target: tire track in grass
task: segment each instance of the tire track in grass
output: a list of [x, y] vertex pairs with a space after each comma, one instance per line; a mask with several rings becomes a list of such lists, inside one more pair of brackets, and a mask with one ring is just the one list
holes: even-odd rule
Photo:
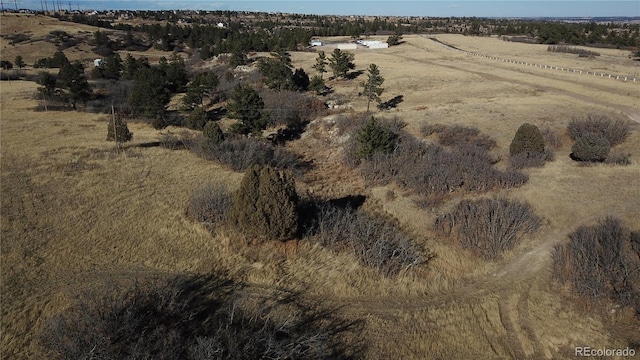
[[544, 353], [542, 346], [538, 337], [530, 322], [529, 302], [530, 298], [531, 290], [533, 286], [529, 286], [525, 291], [521, 293], [517, 303], [518, 322], [522, 330], [527, 336], [531, 346], [531, 350], [525, 348], [525, 352], [528, 357], [536, 359], [542, 358]]
[[526, 358], [521, 339], [522, 337], [521, 333], [513, 321], [513, 301], [511, 300], [512, 296], [501, 296], [498, 301], [498, 306], [501, 323], [505, 330], [507, 335], [508, 343], [511, 344], [510, 350], [511, 350], [511, 357], [517, 359], [524, 359]]

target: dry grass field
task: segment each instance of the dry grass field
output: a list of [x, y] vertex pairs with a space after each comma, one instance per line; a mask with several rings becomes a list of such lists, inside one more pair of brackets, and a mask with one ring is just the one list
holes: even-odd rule
[[[340, 307], [341, 316], [364, 320], [363, 335], [369, 345], [367, 359], [431, 358], [436, 359], [548, 359], [573, 358], [574, 346], [625, 348], [630, 337], [640, 344], [640, 325], [631, 312], [612, 311], [573, 302], [570, 291], [553, 282], [550, 275], [552, 246], [564, 242], [571, 231], [604, 215], [618, 215], [631, 229], [640, 230], [640, 84], [516, 65], [470, 56], [444, 48], [425, 36], [404, 36], [405, 43], [388, 49], [355, 51], [356, 71], [376, 63], [385, 79], [383, 100], [402, 95], [404, 99], [396, 109], [381, 112], [379, 116], [397, 116], [406, 122], [408, 131], [417, 134], [422, 121], [473, 126], [497, 141], [496, 156], [503, 156], [499, 166], [506, 166], [509, 145], [517, 128], [525, 122], [552, 129], [564, 140], [553, 161], [540, 168], [527, 170], [531, 180], [523, 187], [501, 192], [507, 197], [528, 201], [545, 220], [543, 229], [494, 262], [483, 261], [433, 235], [432, 222], [448, 205], [432, 212], [418, 208], [409, 196], [391, 186], [367, 189], [356, 173], [339, 164], [339, 144], [320, 132], [286, 145], [317, 164], [297, 185], [334, 197], [355, 194], [367, 195], [366, 208], [389, 213], [438, 256], [430, 264], [394, 278], [385, 278], [347, 254], [338, 254], [302, 241], [294, 252], [274, 245], [248, 247], [224, 233], [211, 234], [185, 216], [185, 206], [195, 187], [211, 182], [236, 187], [243, 175], [215, 163], [206, 161], [187, 151], [140, 146], [157, 141], [162, 133], [187, 131], [173, 127], [158, 132], [145, 123], [130, 123], [134, 138], [118, 156], [106, 138], [107, 119], [102, 115], [73, 112], [35, 112], [37, 83], [21, 81], [0, 82], [1, 222], [1, 259], [2, 358], [39, 359], [38, 334], [46, 320], [66, 309], [79, 294], [109, 281], [125, 281], [150, 275], [201, 274], [222, 271], [234, 279], [258, 287], [280, 287], [304, 291], [306, 296]], [[568, 158], [572, 143], [564, 131], [572, 117], [601, 112], [634, 120], [631, 135], [619, 148], [632, 154], [630, 166], [604, 165], [582, 166]], [[602, 57], [583, 59], [574, 55], [546, 52], [546, 46], [504, 42], [499, 39], [441, 35], [437, 39], [465, 50], [552, 65], [638, 76], [640, 67], [619, 50], [601, 50]], [[336, 94], [351, 99], [355, 111], [364, 111], [367, 101], [356, 96], [364, 74], [352, 81], [329, 81]], [[21, 53], [28, 64], [50, 53], [26, 56], [32, 44], [7, 45], [2, 39], [2, 57]], [[316, 52], [292, 53], [293, 64], [311, 74]], [[40, 16], [32, 25], [35, 37], [43, 22], [66, 30], [66, 26]], [[6, 16], [2, 16], [2, 36], [11, 31]]]

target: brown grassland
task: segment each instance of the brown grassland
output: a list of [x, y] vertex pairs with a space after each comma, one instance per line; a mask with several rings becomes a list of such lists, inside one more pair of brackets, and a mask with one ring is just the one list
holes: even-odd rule
[[[138, 145], [158, 141], [161, 133], [186, 131], [172, 127], [159, 132], [147, 124], [132, 122], [133, 141], [126, 144], [124, 154], [116, 155], [112, 144], [105, 141], [107, 125], [105, 115], [76, 112], [36, 112], [36, 83], [23, 81], [0, 82], [1, 200], [1, 259], [2, 357], [17, 359], [41, 358], [36, 336], [48, 318], [63, 311], [77, 295], [106, 281], [128, 280], [149, 275], [225, 272], [232, 278], [257, 287], [281, 287], [305, 291], [305, 296], [339, 306], [343, 317], [364, 320], [363, 335], [369, 345], [367, 359], [573, 358], [574, 346], [625, 348], [631, 339], [640, 344], [640, 325], [632, 311], [617, 311], [575, 302], [570, 290], [555, 283], [550, 275], [552, 246], [566, 241], [568, 233], [605, 215], [616, 215], [636, 231], [640, 212], [640, 83], [541, 69], [474, 57], [446, 49], [422, 35], [404, 36], [405, 43], [388, 49], [355, 51], [356, 70], [364, 70], [371, 63], [376, 63], [385, 79], [383, 101], [402, 94], [404, 101], [395, 109], [379, 113], [382, 117], [396, 115], [408, 123], [406, 130], [417, 135], [422, 121], [474, 126], [498, 142], [494, 154], [503, 158], [497, 166], [506, 166], [511, 141], [518, 127], [525, 122], [552, 129], [564, 140], [553, 161], [540, 168], [526, 170], [531, 180], [522, 187], [500, 192], [507, 197], [528, 201], [545, 220], [542, 229], [498, 260], [488, 263], [433, 235], [432, 221], [451, 204], [431, 212], [418, 208], [410, 197], [392, 186], [367, 188], [356, 173], [340, 164], [338, 144], [318, 131], [286, 145], [316, 165], [297, 185], [333, 197], [355, 194], [367, 194], [366, 207], [392, 215], [438, 256], [428, 265], [390, 279], [360, 265], [350, 254], [338, 254], [302, 241], [294, 252], [277, 246], [248, 247], [224, 232], [212, 235], [185, 216], [185, 204], [195, 188], [209, 182], [237, 187], [242, 175], [186, 151]], [[546, 46], [504, 42], [494, 38], [437, 35], [439, 40], [466, 50], [512, 59], [639, 77], [640, 65], [627, 58], [627, 51], [599, 49], [599, 58], [579, 58], [575, 55], [547, 52]], [[632, 154], [630, 166], [582, 166], [570, 159], [571, 142], [564, 130], [572, 117], [598, 112], [633, 120], [631, 136], [617, 148]], [[366, 100], [356, 95], [364, 74], [352, 81], [329, 81], [335, 92], [351, 100], [355, 111], [365, 111]], [[28, 64], [55, 51], [52, 47], [46, 54], [30, 52], [40, 43], [9, 45], [2, 39], [2, 59], [21, 54]], [[95, 28], [30, 17], [34, 35], [57, 29], [95, 31]], [[293, 65], [312, 73], [315, 52], [292, 52]], [[14, 31], [2, 15], [2, 35]], [[77, 53], [78, 58], [92, 58], [91, 54]]]

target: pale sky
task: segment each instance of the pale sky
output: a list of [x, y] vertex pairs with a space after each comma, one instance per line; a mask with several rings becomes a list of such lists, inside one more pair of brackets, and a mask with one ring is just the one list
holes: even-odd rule
[[[18, 8], [40, 9], [44, 1], [46, 1], [50, 10], [54, 2], [63, 8], [104, 10], [109, 9], [134, 10], [229, 10], [275, 12], [330, 15], [376, 15], [456, 17], [599, 17], [621, 16], [640, 17], [640, 0], [626, 1], [611, 0], [589, 1], [568, 0], [564, 1], [541, 0], [537, 1], [522, 0], [500, 1], [473, 0], [461, 1], [444, 1], [422, 0], [397, 1], [387, 0], [353, 1], [288, 0], [280, 1], [260, 0], [248, 1], [158, 0], [17, 0]], [[4, 7], [14, 8], [14, 0], [3, 0]]]

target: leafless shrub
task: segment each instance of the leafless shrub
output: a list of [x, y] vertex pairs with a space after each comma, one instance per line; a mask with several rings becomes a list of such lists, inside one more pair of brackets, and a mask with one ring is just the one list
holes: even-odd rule
[[[496, 142], [492, 139], [485, 135], [480, 133], [479, 129], [457, 125], [452, 126], [444, 126], [438, 127], [433, 131], [438, 134], [438, 141], [441, 145], [448, 146], [464, 146], [471, 145], [480, 147], [488, 150], [493, 148], [496, 146]], [[423, 132], [428, 131], [428, 126], [423, 125], [421, 129]]]
[[275, 168], [296, 170], [301, 164], [297, 155], [286, 148], [274, 146], [268, 142], [257, 139], [244, 138], [228, 139], [218, 143], [210, 141], [201, 141], [201, 136], [184, 139], [185, 146], [200, 156], [208, 160], [217, 161], [228, 166], [236, 171], [244, 171], [252, 165], [269, 165]]
[[441, 133], [446, 127], [445, 125], [436, 123], [434, 124], [424, 121], [422, 121], [420, 129], [421, 133], [425, 136], [429, 136], [433, 134], [434, 133]]
[[306, 237], [310, 240], [337, 251], [351, 251], [358, 258], [361, 264], [377, 269], [385, 276], [395, 276], [402, 272], [420, 264], [428, 262], [433, 256], [416, 243], [407, 233], [401, 230], [398, 224], [382, 217], [369, 215], [361, 210], [354, 210], [349, 207], [345, 208], [330, 204], [324, 204], [319, 206], [313, 222], [307, 229]]
[[452, 212], [438, 217], [435, 222], [435, 229], [439, 234], [447, 236], [456, 231], [457, 240], [463, 248], [467, 249], [487, 259], [495, 259], [503, 252], [512, 248], [517, 245], [524, 235], [537, 231], [540, 226], [542, 219], [536, 215], [528, 203], [509, 200], [505, 198], [488, 198], [476, 200], [464, 200]]
[[353, 115], [349, 116], [342, 114], [337, 116], [335, 121], [337, 130], [336, 133], [339, 136], [345, 134], [354, 134], [362, 128], [366, 122], [371, 119], [370, 115], [358, 113]]
[[494, 160], [488, 153], [486, 147], [464, 144], [448, 149], [432, 144], [425, 143], [406, 134], [401, 134], [397, 151], [389, 154], [376, 154], [369, 160], [361, 163], [361, 173], [368, 182], [379, 184], [386, 184], [393, 181], [403, 189], [410, 190], [418, 195], [442, 199], [442, 195], [451, 193], [455, 191], [467, 191], [482, 192], [500, 188], [509, 188], [519, 186], [525, 183], [528, 179], [526, 175], [512, 169], [505, 171], [500, 171], [493, 166]]
[[524, 36], [502, 36], [502, 40], [504, 41], [517, 42], [531, 44], [539, 44], [539, 41], [535, 38]]
[[520, 154], [511, 155], [509, 159], [509, 164], [510, 168], [519, 170], [520, 169], [535, 167], [542, 167], [546, 162], [553, 161], [555, 157], [554, 153], [547, 148], [543, 153], [535, 154], [520, 153]]
[[218, 226], [226, 224], [232, 201], [232, 195], [224, 186], [220, 185], [207, 184], [195, 190], [188, 202], [187, 208], [186, 212], [187, 216], [205, 225], [211, 230]]
[[99, 80], [93, 82], [95, 90], [96, 98], [91, 100], [87, 101], [85, 109], [87, 112], [98, 113], [103, 113], [107, 114], [111, 113], [111, 106], [113, 105], [117, 111], [123, 111], [128, 108], [127, 99], [131, 93], [135, 85], [134, 81], [125, 81]]
[[8, 38], [9, 40], [9, 44], [12, 45], [27, 41], [31, 39], [31, 35], [29, 34], [21, 33], [17, 33], [15, 34], [10, 34], [6, 36], [2, 36]]
[[326, 113], [326, 107], [324, 103], [309, 96], [303, 93], [285, 90], [279, 91], [268, 89], [263, 89], [260, 94], [265, 104], [265, 108], [269, 118], [269, 123], [276, 126], [281, 125], [292, 126], [307, 122]]
[[625, 227], [620, 219], [612, 216], [599, 220], [595, 226], [581, 226], [569, 235], [569, 243], [555, 246], [553, 256], [554, 262], [553, 273], [556, 278], [562, 282], [572, 283], [579, 295], [594, 299], [604, 297], [608, 298], [624, 306], [630, 305], [635, 307], [636, 312], [640, 314], [640, 260], [637, 243], [638, 233], [631, 233], [629, 229]]
[[551, 52], [577, 54], [581, 57], [600, 56], [600, 53], [584, 49], [565, 45], [550, 45], [547, 50]]
[[615, 151], [617, 152], [609, 153], [609, 154], [605, 160], [606, 165], [607, 164], [614, 165], [630, 165], [631, 163], [630, 159], [631, 155], [631, 154], [627, 152]]
[[581, 118], [575, 117], [570, 121], [567, 129], [568, 133], [573, 140], [577, 140], [589, 133], [597, 134], [607, 139], [610, 145], [613, 146], [624, 142], [627, 138], [630, 132], [630, 125], [628, 120], [617, 118], [613, 119], [606, 115], [602, 114], [591, 114]]
[[177, 149], [181, 145], [181, 141], [179, 139], [176, 135], [169, 133], [167, 133], [162, 135], [159, 141], [161, 146], [168, 149], [173, 150]]
[[139, 281], [133, 286], [113, 285], [99, 293], [85, 294], [66, 312], [48, 321], [41, 338], [41, 343], [51, 359], [181, 359], [193, 360], [238, 358], [243, 359], [323, 359], [327, 358], [346, 359], [357, 357], [364, 347], [358, 341], [351, 347], [345, 342], [345, 335], [359, 332], [360, 323], [348, 322], [336, 316], [335, 310], [302, 300], [298, 293], [278, 292], [264, 296], [253, 294], [239, 285], [211, 277], [180, 277], [170, 280]]
[[17, 71], [10, 71], [6, 70], [8, 71], [0, 71], [0, 81], [12, 81], [20, 80], [21, 74]]
[[541, 133], [544, 139], [546, 145], [556, 150], [560, 149], [562, 146], [562, 140], [560, 136], [548, 126], [545, 127], [541, 129]]

